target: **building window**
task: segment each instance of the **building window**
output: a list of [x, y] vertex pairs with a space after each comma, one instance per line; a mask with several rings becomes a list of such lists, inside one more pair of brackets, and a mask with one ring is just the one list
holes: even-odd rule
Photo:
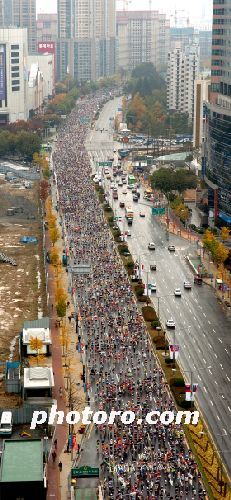
[[11, 50], [15, 50], [19, 49], [19, 45], [11, 45]]
[[19, 52], [11, 52], [11, 58], [14, 57], [19, 57]]
[[17, 78], [18, 77], [19, 79], [19, 72], [16, 72], [11, 74], [12, 78]]
[[11, 69], [13, 71], [19, 71], [19, 66], [12, 66]]
[[18, 86], [16, 87], [12, 87], [12, 92], [19, 91], [20, 89], [20, 87]]
[[14, 85], [18, 85], [19, 84], [19, 80], [12, 80], [12, 87]]
[[19, 64], [19, 59], [11, 59], [11, 63], [14, 64]]

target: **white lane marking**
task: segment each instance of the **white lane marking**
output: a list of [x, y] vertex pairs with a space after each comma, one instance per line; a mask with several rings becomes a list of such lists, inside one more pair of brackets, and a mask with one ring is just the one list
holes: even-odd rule
[[203, 361], [206, 365], [206, 361], [203, 357]]
[[194, 344], [196, 342], [194, 337], [193, 340]]
[[230, 382], [230, 378], [226, 375], [227, 380]]
[[208, 320], [208, 323], [211, 324], [210, 320]]
[[195, 301], [197, 304], [198, 301], [195, 297]]
[[207, 391], [205, 387], [205, 385], [203, 388], [206, 393], [207, 393]]
[[197, 321], [196, 317], [194, 315], [194, 320]]
[[221, 342], [219, 343], [223, 343], [223, 342], [219, 337], [218, 340]]
[[215, 352], [214, 355], [216, 358], [217, 360], [217, 354]]
[[225, 350], [228, 354], [228, 351], [225, 347]]
[[217, 418], [220, 422], [220, 418], [217, 414]]
[[208, 343], [208, 344], [210, 348], [211, 350], [212, 348], [212, 347], [210, 343]]
[[216, 333], [216, 331], [217, 330], [213, 329], [213, 332]]
[[203, 312], [204, 317], [207, 317], [205, 313]]
[[220, 365], [223, 371], [223, 369], [224, 369], [222, 364], [220, 362]]
[[210, 369], [208, 370], [211, 375], [212, 375], [212, 373]]
[[214, 381], [215, 384], [218, 385], [217, 381]]
[[199, 374], [198, 373], [198, 378], [201, 382], [201, 378]]
[[213, 402], [212, 401], [211, 399], [210, 401], [211, 405], [214, 406]]
[[201, 329], [201, 327], [198, 323], [198, 328]]
[[230, 412], [231, 412], [231, 408], [229, 406], [227, 407]]
[[223, 394], [221, 395], [222, 399], [225, 399]]

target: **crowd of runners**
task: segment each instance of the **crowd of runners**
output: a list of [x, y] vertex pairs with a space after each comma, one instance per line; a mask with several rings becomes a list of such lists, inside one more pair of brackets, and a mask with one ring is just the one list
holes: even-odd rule
[[167, 410], [176, 411], [161, 370], [152, 352], [152, 347], [134, 297], [127, 274], [118, 255], [117, 249], [99, 203], [92, 178], [92, 165], [84, 145], [89, 129], [89, 124], [84, 123], [86, 115], [90, 122], [98, 108], [107, 96], [101, 92], [80, 100], [66, 121], [59, 136], [53, 158], [53, 162], [58, 191], [59, 209], [63, 224], [70, 260], [75, 264], [90, 264], [91, 272], [87, 275], [73, 275], [72, 280], [77, 299], [78, 311], [82, 319], [79, 340], [85, 344], [86, 356], [86, 379], [88, 403], [94, 411], [133, 411], [136, 415], [134, 422], [128, 425], [123, 424], [118, 417], [112, 426], [105, 423], [95, 427], [95, 445], [97, 449], [101, 481], [106, 498], [121, 499], [204, 499], [206, 496], [192, 452], [187, 448], [181, 426], [174, 423], [168, 425], [158, 422], [153, 426], [145, 422], [145, 415], [152, 410], [163, 411]]

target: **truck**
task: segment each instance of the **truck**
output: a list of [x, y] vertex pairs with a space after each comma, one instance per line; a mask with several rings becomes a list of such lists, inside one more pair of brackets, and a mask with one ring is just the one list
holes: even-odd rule
[[128, 219], [133, 219], [134, 215], [133, 209], [129, 206], [127, 207], [125, 207], [125, 217]]

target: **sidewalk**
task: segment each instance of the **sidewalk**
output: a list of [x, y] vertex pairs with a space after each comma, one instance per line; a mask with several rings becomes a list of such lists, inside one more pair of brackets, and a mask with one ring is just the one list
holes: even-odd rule
[[[53, 397], [57, 402], [57, 408], [66, 414], [70, 410], [69, 405], [70, 394], [73, 394], [72, 398], [73, 410], [81, 411], [86, 406], [85, 397], [81, 380], [82, 369], [81, 355], [77, 352], [76, 347], [77, 341], [76, 328], [74, 318], [70, 322], [68, 319], [74, 312], [74, 308], [71, 295], [67, 292], [67, 300], [70, 304], [64, 322], [67, 329], [67, 349], [63, 348], [61, 344], [61, 328], [56, 326], [55, 297], [55, 272], [52, 265], [47, 265], [48, 279], [48, 287], [49, 301], [48, 308], [50, 312], [51, 322], [52, 348], [52, 360], [55, 383], [53, 393]], [[48, 486], [47, 499], [60, 500], [67, 500], [69, 497], [68, 483], [72, 464], [72, 454], [66, 452], [69, 432], [68, 424], [66, 422], [61, 425], [56, 426], [55, 434], [53, 440], [57, 439], [57, 455], [55, 463], [53, 463], [51, 453], [48, 462]], [[62, 268], [61, 278], [66, 291], [70, 290], [69, 274]], [[61, 236], [56, 245], [61, 260], [64, 247], [64, 242]], [[77, 444], [81, 441], [81, 435], [77, 433], [80, 425], [76, 424], [73, 431], [76, 436]], [[56, 207], [56, 196], [54, 188], [52, 186], [52, 195], [53, 207]], [[46, 251], [50, 249], [51, 245], [48, 234], [46, 232]], [[62, 472], [59, 471], [58, 462], [62, 462]], [[59, 222], [59, 214], [53, 209], [54, 214]], [[59, 388], [62, 387], [62, 395], [60, 398]], [[75, 459], [76, 451], [72, 453]]]

